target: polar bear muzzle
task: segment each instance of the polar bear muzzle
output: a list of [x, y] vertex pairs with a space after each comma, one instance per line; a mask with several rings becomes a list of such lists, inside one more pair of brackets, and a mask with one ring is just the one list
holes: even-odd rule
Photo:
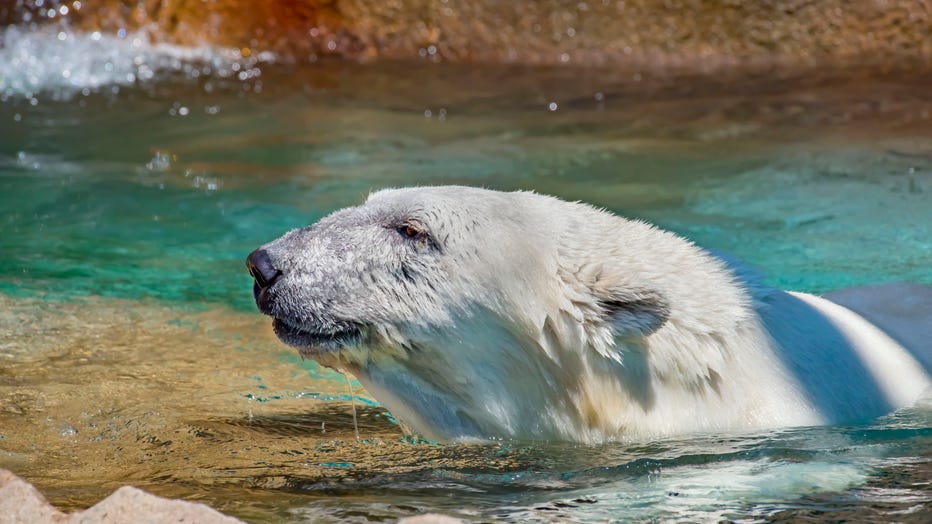
[[302, 315], [290, 314], [286, 299], [286, 307], [281, 307], [282, 298], [280, 293], [276, 293], [274, 288], [284, 272], [276, 266], [268, 251], [262, 247], [250, 253], [246, 261], [247, 269], [254, 280], [253, 293], [258, 309], [263, 313], [273, 317], [273, 330], [280, 340], [289, 345], [301, 348], [314, 348], [320, 350], [334, 351], [358, 342], [362, 333], [360, 327], [352, 322], [320, 318], [300, 318]]

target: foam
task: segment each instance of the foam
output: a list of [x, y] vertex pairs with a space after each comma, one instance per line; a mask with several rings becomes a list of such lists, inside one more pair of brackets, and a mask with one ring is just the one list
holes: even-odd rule
[[128, 86], [147, 83], [168, 75], [182, 75], [190, 79], [205, 77], [233, 78], [245, 81], [261, 76], [260, 64], [275, 60], [273, 54], [266, 52], [243, 56], [240, 50], [205, 46], [185, 46], [152, 42], [144, 31], [129, 33], [123, 30], [116, 34], [75, 32], [63, 27], [44, 27], [34, 30], [11, 26], [0, 30], [0, 98], [23, 97], [28, 99], [43, 96], [66, 100], [77, 94], [87, 95], [109, 87]]

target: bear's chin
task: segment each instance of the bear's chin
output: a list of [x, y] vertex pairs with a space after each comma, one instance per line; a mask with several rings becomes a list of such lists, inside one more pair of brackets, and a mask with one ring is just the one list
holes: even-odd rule
[[302, 354], [325, 353], [337, 352], [344, 348], [358, 343], [361, 335], [359, 328], [352, 328], [329, 332], [318, 332], [306, 330], [293, 326], [281, 319], [273, 318], [273, 331], [281, 341], [300, 350]]

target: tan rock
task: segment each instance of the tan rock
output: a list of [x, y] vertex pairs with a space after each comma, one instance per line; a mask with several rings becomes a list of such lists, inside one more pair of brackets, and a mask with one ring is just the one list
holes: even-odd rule
[[205, 505], [186, 501], [165, 499], [129, 486], [124, 486], [96, 505], [84, 511], [66, 515], [52, 506], [35, 487], [6, 470], [0, 469], [0, 524], [110, 524], [195, 522], [201, 524], [242, 524], [240, 520], [225, 515]]
[[398, 524], [461, 524], [465, 522], [461, 519], [439, 514], [428, 513], [428, 514], [419, 515], [400, 519]]
[[6, 470], [0, 468], [0, 523], [5, 524], [32, 523], [41, 524], [66, 522], [68, 517], [49, 504], [42, 494], [32, 485]]
[[205, 505], [186, 501], [165, 499], [130, 486], [124, 486], [99, 503], [85, 511], [71, 515], [67, 524], [125, 524], [149, 522], [156, 523], [171, 523], [178, 522], [206, 524], [243, 524], [240, 520], [225, 515]]

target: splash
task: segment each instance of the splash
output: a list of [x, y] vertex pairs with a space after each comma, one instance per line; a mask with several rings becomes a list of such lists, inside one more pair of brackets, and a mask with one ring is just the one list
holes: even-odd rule
[[86, 95], [108, 88], [116, 90], [123, 86], [145, 84], [170, 75], [182, 75], [187, 79], [210, 78], [226, 78], [244, 81], [254, 81], [260, 77], [262, 64], [274, 61], [273, 53], [243, 53], [239, 50], [204, 46], [190, 47], [151, 41], [144, 31], [130, 33], [122, 29], [115, 34], [75, 32], [60, 26], [28, 30], [13, 25], [0, 31], [0, 100], [16, 97], [27, 98], [35, 105], [38, 96], [47, 95], [56, 100], [67, 100], [78, 94]]

